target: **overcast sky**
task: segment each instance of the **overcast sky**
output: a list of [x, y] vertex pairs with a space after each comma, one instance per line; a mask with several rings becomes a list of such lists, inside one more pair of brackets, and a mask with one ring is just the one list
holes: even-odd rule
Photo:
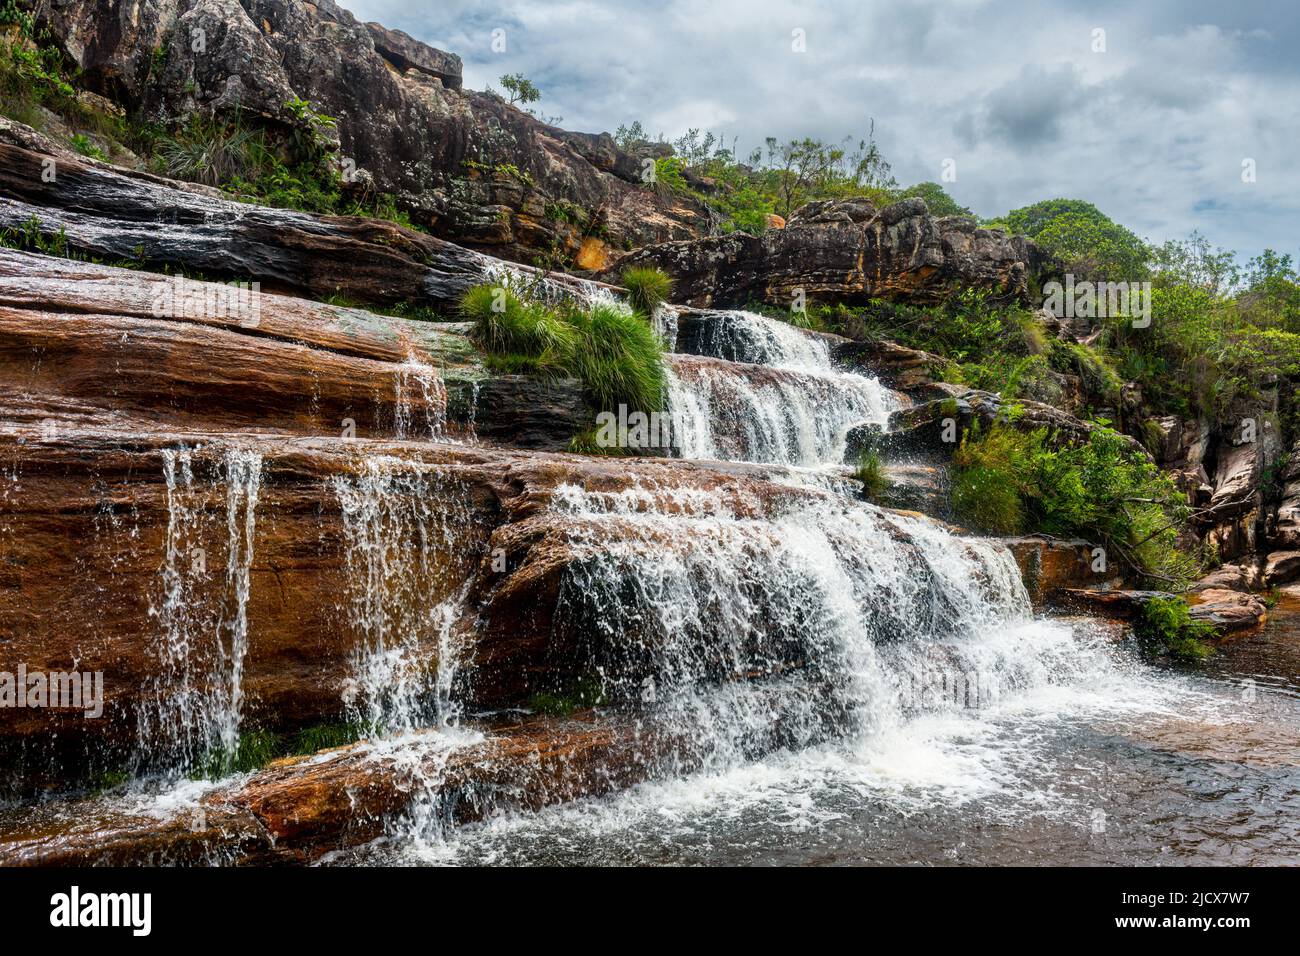
[[[565, 129], [602, 132], [639, 119], [650, 133], [674, 138], [693, 125], [739, 141], [742, 156], [766, 138], [864, 136], [874, 118], [877, 141], [901, 184], [941, 180], [944, 160], [955, 160], [956, 180], [944, 185], [958, 201], [986, 217], [1048, 197], [1084, 198], [1148, 239], [1183, 238], [1194, 229], [1247, 257], [1266, 247], [1300, 255], [1300, 4], [1295, 0], [1148, 0], [1144, 2], [881, 2], [762, 0], [697, 0], [657, 4], [631, 0], [487, 0], [341, 0], [359, 19], [379, 21], [464, 58], [466, 86], [481, 90], [505, 73], [524, 72], [542, 91], [539, 114], [562, 117]], [[1254, 159], [1256, 182], [1242, 182], [1245, 159]], [[506, 50], [493, 52], [492, 35], [503, 29]], [[795, 52], [795, 30], [803, 31], [805, 51]]]

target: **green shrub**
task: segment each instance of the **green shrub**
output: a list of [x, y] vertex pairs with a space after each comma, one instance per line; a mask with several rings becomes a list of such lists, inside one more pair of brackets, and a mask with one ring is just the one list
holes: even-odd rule
[[646, 317], [652, 316], [657, 306], [668, 300], [671, 293], [672, 279], [662, 271], [653, 267], [630, 267], [621, 274], [621, 282], [628, 291], [628, 300], [633, 310]]
[[17, 5], [17, 0], [0, 0], [0, 26], [17, 26], [21, 36], [28, 37], [32, 35], [34, 25], [31, 15]]
[[1053, 445], [1046, 429], [1020, 431], [1007, 421], [997, 421], [983, 433], [973, 429], [963, 439], [953, 457], [951, 476], [951, 503], [957, 516], [987, 531], [1004, 534], [1032, 532], [1081, 537], [1104, 546], [1110, 556], [1141, 576], [1179, 588], [1200, 570], [1198, 560], [1178, 548], [1178, 539], [1189, 514], [1185, 498], [1174, 483], [1119, 434], [1103, 425], [1094, 426], [1087, 443]]
[[108, 155], [84, 134], [74, 134], [71, 138], [70, 143], [74, 150], [80, 154], [98, 160], [105, 161], [109, 159]]
[[1153, 653], [1165, 654], [1184, 661], [1200, 661], [1212, 655], [1215, 649], [1207, 642], [1214, 634], [1212, 625], [1191, 619], [1189, 605], [1180, 597], [1155, 597], [1144, 603], [1141, 617], [1135, 625], [1135, 633], [1143, 647]]
[[64, 227], [60, 227], [58, 232], [48, 234], [39, 218], [34, 214], [20, 226], [6, 228], [0, 231], [0, 246], [21, 251], [39, 253], [61, 258], [77, 259], [81, 257], [70, 252]]
[[655, 170], [654, 187], [656, 191], [662, 194], [680, 193], [684, 194], [690, 191], [683, 175], [685, 165], [684, 161], [676, 157], [660, 157], [655, 159]]
[[1032, 477], [1035, 459], [1042, 451], [1042, 436], [1036, 433], [1024, 434], [1009, 425], [998, 423], [983, 434], [973, 430], [964, 436], [952, 459], [950, 496], [953, 510], [961, 519], [989, 532], [1011, 535], [1024, 532], [1027, 520], [1025, 500], [1033, 493]]

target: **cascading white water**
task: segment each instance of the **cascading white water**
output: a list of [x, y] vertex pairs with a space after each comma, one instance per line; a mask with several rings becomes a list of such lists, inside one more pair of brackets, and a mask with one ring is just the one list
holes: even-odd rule
[[[206, 465], [188, 448], [163, 450], [163, 468], [166, 485], [168, 520], [158, 599], [149, 612], [158, 622], [159, 673], [146, 691], [137, 726], [137, 766], [184, 772], [215, 753], [229, 759], [237, 747], [243, 696], [243, 671], [248, 641], [247, 612], [263, 461], [258, 452], [230, 448], [214, 466], [210, 481], [200, 473]], [[209, 551], [220, 538], [216, 524], [224, 484], [225, 575], [213, 566], [223, 555]]]
[[437, 467], [391, 457], [366, 456], [357, 475], [333, 477], [331, 483], [342, 510], [348, 591], [340, 608], [367, 642], [355, 660], [353, 675], [344, 696], [354, 716], [368, 726], [398, 732], [424, 726], [444, 726], [455, 723], [460, 713], [452, 690], [466, 650], [453, 633], [478, 558], [476, 520], [460, 484]]
[[[573, 556], [561, 584], [557, 637], [581, 657], [577, 667], [598, 678], [610, 708], [637, 711], [638, 759], [655, 783], [644, 797], [633, 793], [547, 814], [546, 824], [512, 823], [510, 814], [456, 842], [430, 798], [398, 833], [418, 859], [447, 858], [499, 833], [517, 843], [529, 826], [586, 840], [601, 827], [617, 829], [630, 811], [643, 829], [655, 816], [656, 800], [708, 801], [720, 779], [751, 780], [761, 773], [767, 790], [802, 807], [810, 785], [834, 794], [860, 774], [908, 781], [962, 795], [986, 792], [992, 774], [1011, 774], [996, 746], [963, 753], [955, 741], [989, 732], [981, 717], [1010, 700], [1033, 700], [1078, 683], [1088, 707], [1140, 711], [1161, 704], [1114, 665], [1104, 641], [1077, 636], [1070, 625], [1035, 619], [1015, 562], [1004, 545], [954, 536], [928, 520], [895, 514], [830, 493], [725, 486], [716, 490], [649, 485], [602, 493], [571, 485], [559, 488], [551, 507], [563, 514]], [[1100, 700], [1092, 699], [1091, 683], [1106, 689]]]
[[899, 404], [897, 396], [873, 378], [835, 369], [827, 342], [784, 323], [748, 312], [713, 312], [696, 333], [693, 345], [700, 356], [669, 356], [665, 405], [673, 422], [674, 444], [679, 457], [787, 464], [808, 467], [843, 464], [847, 434], [855, 424], [885, 424]]
[[759, 314], [740, 310], [708, 312], [695, 341], [694, 353], [734, 362], [812, 371], [834, 371], [827, 340], [802, 331], [788, 323], [766, 317]]
[[514, 289], [527, 296], [549, 304], [554, 304], [565, 301], [576, 301], [583, 306], [606, 305], [624, 309], [629, 308], [609, 288], [589, 280], [567, 275], [561, 280], [542, 273], [528, 271], [499, 260], [494, 260], [485, 270], [484, 281]]
[[442, 440], [446, 422], [448, 397], [446, 387], [436, 369], [410, 355], [399, 368], [395, 379], [394, 430], [397, 438], [405, 440], [418, 437], [436, 441]]
[[843, 464], [848, 432], [853, 426], [868, 423], [884, 425], [897, 405], [896, 398], [875, 379], [833, 371], [796, 371], [683, 356], [671, 356], [667, 368], [667, 404], [673, 427], [674, 447], [681, 458], [729, 460], [811, 467]]
[[[567, 626], [588, 636], [589, 666], [602, 675], [611, 698], [633, 699], [646, 680], [654, 682], [659, 722], [692, 724], [691, 737], [708, 743], [710, 754], [729, 761], [779, 746], [803, 746], [818, 738], [867, 735], [898, 723], [907, 711], [906, 674], [929, 666], [964, 674], [974, 662], [966, 650], [989, 630], [1028, 618], [1030, 606], [1014, 562], [1005, 548], [986, 542], [959, 539], [924, 521], [896, 516], [832, 495], [800, 494], [766, 504], [764, 515], [722, 493], [676, 494], [660, 505], [646, 492], [593, 493], [569, 485], [558, 496], [577, 555], [562, 584], [561, 607]], [[1022, 661], [1010, 654], [991, 658], [980, 654], [981, 687], [994, 694], [1022, 679]], [[765, 675], [782, 685], [779, 694], [756, 677]]]

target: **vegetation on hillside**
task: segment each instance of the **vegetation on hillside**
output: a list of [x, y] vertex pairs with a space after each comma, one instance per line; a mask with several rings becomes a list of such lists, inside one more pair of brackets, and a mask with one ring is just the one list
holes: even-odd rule
[[295, 98], [283, 104], [292, 126], [287, 135], [250, 122], [238, 113], [226, 120], [194, 114], [182, 125], [167, 129], [140, 116], [124, 115], [102, 100], [81, 94], [77, 70], [46, 37], [33, 37], [30, 18], [18, 25], [17, 37], [0, 35], [0, 114], [46, 133], [87, 157], [142, 165], [155, 173], [219, 188], [237, 200], [326, 214], [359, 215], [389, 219], [409, 228], [416, 227], [391, 195], [347, 188], [334, 148], [335, 119], [316, 111], [309, 102]]
[[983, 530], [1007, 535], [1031, 531], [1064, 537], [1081, 537], [1099, 544], [1121, 569], [1174, 588], [1184, 586], [1200, 567], [1195, 557], [1179, 549], [1179, 535], [1190, 512], [1185, 497], [1171, 480], [1115, 430], [1100, 425], [1094, 428], [1087, 443], [1056, 442], [1047, 429], [1021, 430], [1010, 419], [966, 434], [953, 455], [950, 496], [957, 516]]

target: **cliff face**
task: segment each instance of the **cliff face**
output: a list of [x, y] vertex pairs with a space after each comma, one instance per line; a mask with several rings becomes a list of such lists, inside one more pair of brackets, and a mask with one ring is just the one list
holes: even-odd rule
[[378, 25], [361, 23], [331, 0], [309, 3], [274, 0], [133, 0], [110, 4], [87, 0], [54, 0], [38, 7], [39, 21], [83, 72], [85, 84], [133, 111], [162, 122], [175, 122], [195, 113], [230, 118], [237, 114], [290, 129], [298, 121], [286, 104], [296, 99], [309, 101], [315, 110], [337, 118], [338, 158], [356, 188], [393, 194], [414, 219], [440, 236], [522, 262], [557, 250], [599, 269], [613, 250], [699, 235], [707, 226], [706, 211], [693, 201], [659, 196], [641, 182], [639, 160], [617, 148], [609, 134], [575, 134], [551, 126], [493, 96], [462, 89], [460, 58]]
[[742, 234], [664, 243], [637, 250], [619, 262], [619, 269], [632, 265], [657, 267], [673, 277], [675, 296], [696, 307], [741, 306], [753, 300], [787, 308], [801, 292], [807, 301], [855, 303], [878, 297], [925, 303], [941, 301], [958, 288], [981, 288], [1011, 300], [1026, 297], [1029, 278], [1044, 267], [1043, 255], [1025, 238], [976, 227], [974, 221], [959, 217], [933, 218], [922, 200], [910, 198], [879, 210], [866, 199], [813, 202], [796, 211], [783, 229], [771, 230], [758, 237]]

